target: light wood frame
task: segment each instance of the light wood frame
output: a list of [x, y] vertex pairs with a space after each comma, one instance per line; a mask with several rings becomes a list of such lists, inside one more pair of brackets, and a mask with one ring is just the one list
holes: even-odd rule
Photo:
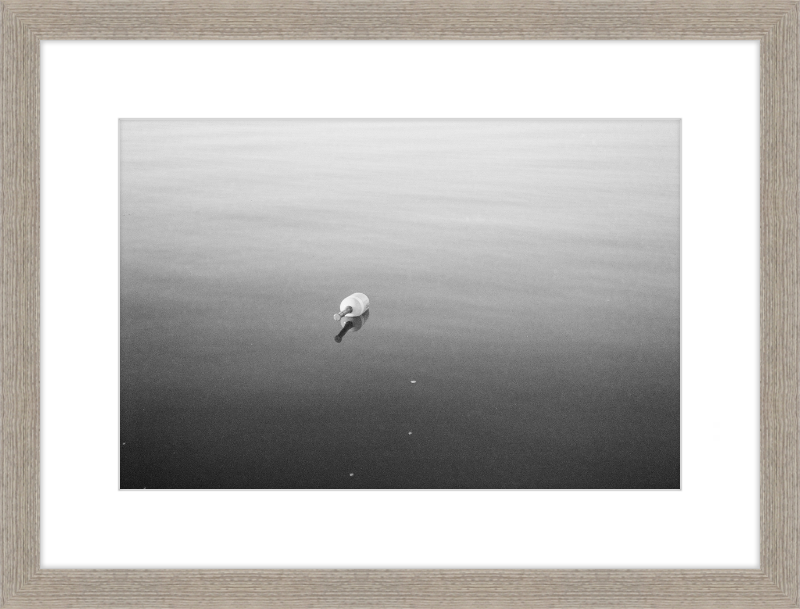
[[[2, 548], [0, 554], [2, 601], [6, 607], [481, 607], [798, 607], [799, 541], [798, 340], [800, 199], [798, 173], [799, 82], [798, 3], [793, 1], [645, 0], [243, 0], [239, 2], [199, 0], [9, 0], [1, 5], [2, 105], [0, 208], [0, 304], [2, 308], [0, 434]], [[761, 289], [761, 496], [761, 569], [748, 570], [46, 570], [40, 569], [39, 410], [39, 41], [51, 39], [752, 39], [761, 43]]]

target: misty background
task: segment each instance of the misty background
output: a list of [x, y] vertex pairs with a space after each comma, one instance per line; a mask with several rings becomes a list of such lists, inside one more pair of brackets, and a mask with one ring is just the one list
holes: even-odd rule
[[[125, 120], [120, 122], [121, 226], [121, 488], [678, 488], [680, 470], [679, 283], [680, 223], [680, 124], [678, 120], [594, 121], [480, 120]], [[335, 343], [341, 327], [332, 317], [344, 297], [359, 290], [371, 299], [370, 319]]]

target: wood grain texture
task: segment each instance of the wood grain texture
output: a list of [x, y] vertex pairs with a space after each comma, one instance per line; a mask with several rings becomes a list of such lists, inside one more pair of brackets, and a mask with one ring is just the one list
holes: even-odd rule
[[14, 598], [13, 607], [94, 607], [119, 606], [146, 607], [260, 607], [323, 608], [346, 607], [492, 608], [549, 607], [581, 608], [586, 607], [720, 607], [741, 608], [789, 606], [785, 595], [759, 571], [502, 571], [498, 570], [412, 571], [296, 571], [45, 571], [34, 577], [29, 587]]
[[1, 578], [3, 598], [13, 594], [39, 568], [39, 230], [39, 94], [38, 41], [14, 15], [2, 10], [2, 112], [2, 204], [0, 214], [2, 281], [0, 303], [2, 310], [2, 385], [0, 421], [2, 445], [2, 530]]
[[762, 39], [761, 131], [761, 418], [761, 567], [791, 599], [795, 605], [798, 601], [798, 553], [800, 549], [798, 499], [798, 478], [800, 463], [798, 456], [798, 402], [800, 397], [798, 393], [799, 301], [798, 273], [800, 269], [798, 196], [798, 168], [799, 106], [798, 91], [798, 12], [796, 6]]
[[[313, 0], [254, 2], [73, 0], [8, 0], [0, 12], [2, 78], [0, 93], [2, 108], [0, 191], [1, 340], [0, 447], [2, 531], [0, 554], [2, 601], [6, 607], [545, 607], [798, 607], [800, 582], [800, 501], [798, 483], [800, 463], [800, 376], [798, 372], [800, 239], [800, 123], [798, 11], [797, 2], [637, 1], [379, 0]], [[114, 571], [40, 570], [39, 561], [39, 40], [46, 39], [344, 39], [758, 39], [761, 46], [761, 570], [629, 570], [292, 571]]]
[[113, 0], [77, 1], [9, 0], [5, 5], [21, 18], [37, 37], [50, 39], [466, 39], [759, 39], [791, 9], [792, 2], [782, 1], [745, 2], [637, 0], [633, 1], [561, 0], [546, 2], [514, 0], [280, 0], [253, 2], [170, 0], [117, 1]]

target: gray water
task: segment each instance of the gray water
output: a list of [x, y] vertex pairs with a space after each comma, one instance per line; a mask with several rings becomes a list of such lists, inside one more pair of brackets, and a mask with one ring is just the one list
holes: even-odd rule
[[[679, 488], [679, 461], [679, 130], [679, 121], [571, 121], [485, 120], [431, 121], [272, 120], [121, 121], [121, 488]], [[335, 342], [341, 327], [333, 318], [341, 299], [359, 290], [371, 299], [370, 318]]]

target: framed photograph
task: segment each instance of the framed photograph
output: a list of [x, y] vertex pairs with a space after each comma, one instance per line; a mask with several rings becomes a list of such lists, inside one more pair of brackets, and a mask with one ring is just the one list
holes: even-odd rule
[[[624, 606], [797, 606], [797, 203], [797, 6], [793, 3], [723, 6], [631, 3], [488, 5], [317, 3], [247, 7], [52, 2], [46, 5], [6, 4], [3, 15], [3, 427], [3, 601], [10, 606], [341, 606]], [[69, 255], [61, 268], [39, 250], [54, 230], [52, 206], [40, 227], [41, 115], [53, 126], [53, 102], [41, 113], [40, 65], [59, 65], [41, 51], [48, 40], [193, 39], [741, 40], [760, 44], [760, 247], [760, 334], [760, 564], [759, 568], [621, 569], [430, 568], [406, 559], [401, 568], [280, 568], [305, 564], [290, 558], [267, 569], [55, 568], [42, 560], [42, 523], [53, 523], [53, 487], [42, 484], [42, 451], [56, 418], [41, 429], [41, 318], [51, 330], [53, 305], [42, 315], [42, 264], [76, 286], [84, 284]], [[682, 125], [682, 115], [659, 112], [640, 118], [382, 118], [356, 114], [350, 118], [184, 118], [119, 115], [113, 120], [118, 156], [118, 260], [118, 340], [119, 437], [108, 439], [119, 458], [117, 492], [151, 511], [161, 490], [263, 490], [300, 510], [309, 510], [291, 490], [339, 492], [377, 506], [365, 491], [453, 490], [447, 505], [473, 520], [482, 507], [456, 505], [470, 493], [601, 489], [677, 496], [686, 493], [682, 452], [683, 343], [681, 198], [685, 130], [697, 154], [696, 124]], [[87, 291], [62, 311], [106, 308]], [[75, 316], [88, 345], [92, 322]], [[750, 385], [714, 374], [730, 390]], [[201, 495], [188, 493], [181, 502], [190, 511]], [[499, 521], [502, 514], [483, 508], [482, 518]], [[86, 241], [67, 221], [60, 230]], [[723, 76], [730, 64], [709, 62]], [[234, 515], [216, 510], [235, 530]], [[724, 222], [745, 217], [731, 208]], [[41, 157], [50, 176], [54, 156]], [[102, 98], [86, 83], [82, 94]], [[41, 492], [50, 496], [45, 519]], [[53, 369], [52, 348], [43, 362]], [[400, 516], [386, 510], [385, 524]]]
[[124, 120], [120, 122], [121, 310], [121, 489], [590, 489], [680, 489], [680, 184], [680, 120], [169, 120]]

